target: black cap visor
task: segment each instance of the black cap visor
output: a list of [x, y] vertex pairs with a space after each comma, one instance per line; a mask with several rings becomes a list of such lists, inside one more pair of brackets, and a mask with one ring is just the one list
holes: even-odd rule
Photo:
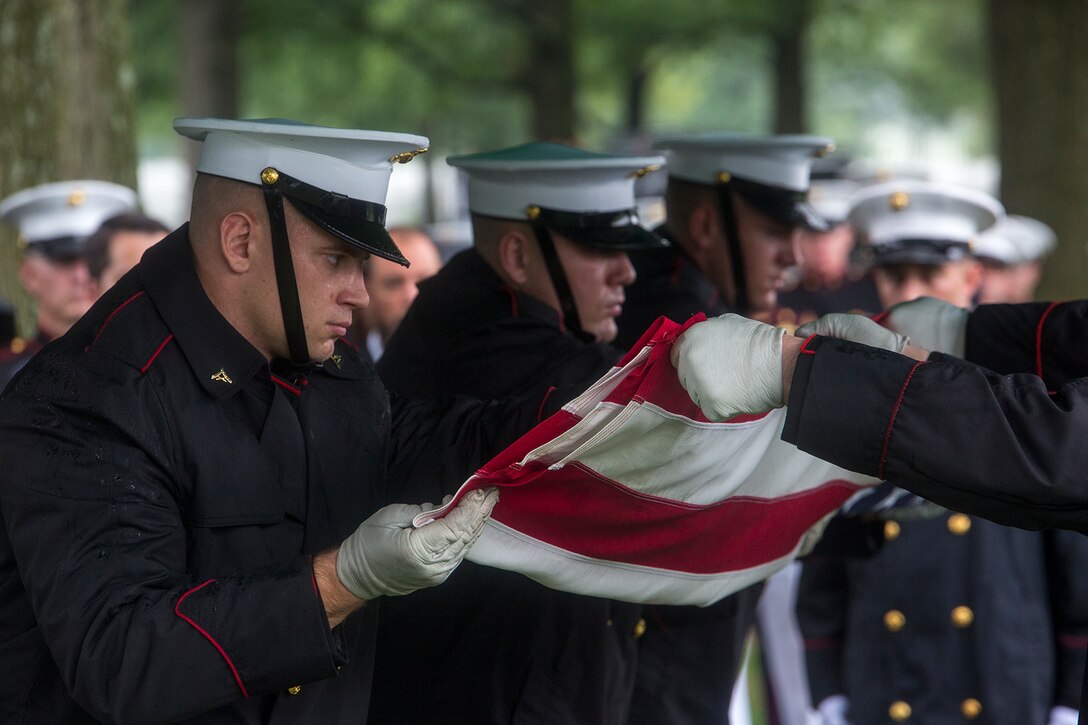
[[326, 191], [300, 181], [280, 172], [276, 183], [283, 195], [288, 198], [297, 210], [318, 226], [349, 244], [377, 256], [407, 267], [409, 263], [385, 229], [386, 207], [378, 203], [354, 199], [341, 194]]
[[667, 247], [669, 242], [659, 235], [641, 226], [636, 210], [624, 210], [615, 212], [593, 213], [581, 213], [541, 209], [540, 219], [548, 228], [581, 245], [605, 251], [623, 251]]
[[792, 226], [799, 226], [812, 231], [823, 232], [832, 229], [832, 224], [815, 210], [807, 201], [805, 192], [800, 192], [750, 181], [733, 176], [729, 182], [730, 187], [746, 202], [762, 213], [772, 218], [786, 223]]
[[82, 237], [65, 236], [56, 238], [31, 242], [27, 244], [26, 250], [43, 256], [54, 262], [61, 264], [69, 264], [79, 260], [83, 257], [86, 239]]
[[904, 264], [911, 264], [931, 266], [939, 266], [972, 257], [970, 245], [962, 241], [922, 239], [904, 239], [873, 246], [873, 266], [882, 266]]

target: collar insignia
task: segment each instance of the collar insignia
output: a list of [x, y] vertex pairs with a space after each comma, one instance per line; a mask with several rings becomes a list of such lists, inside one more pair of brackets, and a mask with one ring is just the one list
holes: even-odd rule
[[224, 382], [228, 384], [234, 383], [222, 367], [219, 371], [211, 376], [211, 380], [219, 382]]
[[335, 353], [330, 356], [330, 360], [335, 364], [339, 370], [342, 366], [342, 355], [338, 353]]

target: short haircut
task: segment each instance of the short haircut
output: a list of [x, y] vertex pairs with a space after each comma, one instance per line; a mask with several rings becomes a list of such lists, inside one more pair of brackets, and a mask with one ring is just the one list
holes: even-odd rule
[[107, 219], [88, 239], [85, 246], [84, 254], [90, 275], [96, 280], [100, 279], [103, 272], [109, 264], [109, 243], [113, 236], [120, 232], [166, 233], [170, 231], [164, 224], [155, 219], [137, 212], [125, 212]]

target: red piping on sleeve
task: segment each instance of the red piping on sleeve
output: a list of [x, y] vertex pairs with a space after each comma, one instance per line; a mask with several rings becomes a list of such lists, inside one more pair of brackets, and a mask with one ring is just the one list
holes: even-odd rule
[[549, 386], [541, 401], [538, 411], [537, 422], [541, 422], [543, 418], [544, 411], [546, 402], [550, 396], [553, 391], [557, 388], [554, 386]]
[[874, 322], [881, 325], [887, 327], [883, 324], [890, 314], [889, 310], [885, 310], [872, 316], [870, 319]]
[[803, 342], [800, 352], [802, 354], [815, 355], [816, 351], [808, 348], [809, 342], [813, 340], [818, 335], [815, 333], [806, 338]]
[[215, 648], [223, 658], [228, 665], [244, 697], [248, 699], [249, 695], [233, 662], [219, 643], [206, 631], [190, 618], [180, 612], [180, 607], [183, 601], [191, 594], [214, 582], [213, 578], [182, 594], [175, 606], [175, 614], [188, 623], [207, 639]]
[[301, 389], [292, 385], [286, 381], [274, 374], [271, 374], [271, 378], [273, 382], [290, 392], [296, 396], [301, 396]]
[[514, 291], [508, 287], [504, 286], [502, 289], [507, 293], [510, 299], [511, 313], [511, 317], [518, 317], [518, 305], [516, 295]]
[[145, 293], [142, 289], [113, 310], [102, 325], [91, 345], [92, 348], [106, 327], [112, 320], [122, 309]]
[[1045, 310], [1041, 316], [1037, 325], [1036, 334], [1036, 373], [1039, 378], [1043, 379], [1042, 343], [1043, 329], [1045, 321], [1049, 315], [1062, 302], [1052, 302]]
[[803, 640], [803, 648], [807, 651], [814, 651], [838, 646], [841, 642], [841, 638], [835, 637], [826, 637], [822, 638], [807, 638]]
[[905, 392], [916, 370], [928, 361], [919, 361], [914, 364], [905, 379], [901, 387], [890, 417], [884, 440], [881, 457], [878, 468], [878, 477], [883, 479], [890, 439], [896, 418], [905, 394]]
[[1088, 647], [1088, 636], [1073, 635], [1067, 634], [1061, 634], [1058, 638], [1058, 642], [1061, 647], [1078, 649]]
[[140, 369], [141, 374], [144, 374], [150, 367], [168, 343], [174, 338], [174, 334], [170, 334], [160, 344], [152, 355]]

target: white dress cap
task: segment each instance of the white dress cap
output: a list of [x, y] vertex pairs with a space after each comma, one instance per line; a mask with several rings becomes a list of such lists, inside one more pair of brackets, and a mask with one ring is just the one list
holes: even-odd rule
[[835, 149], [832, 139], [820, 136], [802, 135], [759, 136], [739, 134], [714, 133], [660, 138], [655, 145], [667, 152], [669, 177], [711, 186], [732, 177], [790, 191], [803, 192], [809, 188], [811, 167], [814, 160]]
[[883, 183], [863, 189], [852, 197], [848, 219], [863, 240], [872, 246], [878, 263], [912, 262], [922, 264], [941, 264], [967, 256], [982, 231], [988, 229], [1004, 216], [1004, 209], [996, 199], [980, 191], [953, 185], [926, 181], [904, 180]]
[[628, 211], [636, 208], [634, 180], [663, 166], [664, 158], [660, 156], [623, 156], [590, 152], [561, 144], [534, 142], [510, 148], [448, 158], [448, 163], [465, 171], [468, 178], [468, 199], [470, 211], [476, 214], [508, 219], [527, 220], [531, 208], [582, 214], [592, 214]]
[[1039, 260], [1046, 256], [1056, 245], [1057, 239], [1053, 229], [1041, 221], [1028, 217], [1017, 215], [1008, 215], [979, 237], [978, 256], [986, 256], [1005, 264], [1013, 265]]
[[262, 170], [270, 167], [315, 187], [356, 199], [384, 205], [393, 163], [402, 163], [427, 150], [429, 141], [426, 137], [402, 133], [334, 128], [299, 123], [283, 119], [233, 120], [213, 118], [184, 118], [174, 120], [174, 128], [181, 135], [205, 142], [196, 170], [260, 186]]
[[103, 221], [122, 212], [133, 210], [137, 205], [137, 195], [132, 189], [115, 183], [93, 180], [79, 180], [44, 184], [19, 191], [0, 202], [0, 218], [17, 229], [23, 243], [29, 246], [39, 245], [65, 238], [82, 241], [96, 231]]

